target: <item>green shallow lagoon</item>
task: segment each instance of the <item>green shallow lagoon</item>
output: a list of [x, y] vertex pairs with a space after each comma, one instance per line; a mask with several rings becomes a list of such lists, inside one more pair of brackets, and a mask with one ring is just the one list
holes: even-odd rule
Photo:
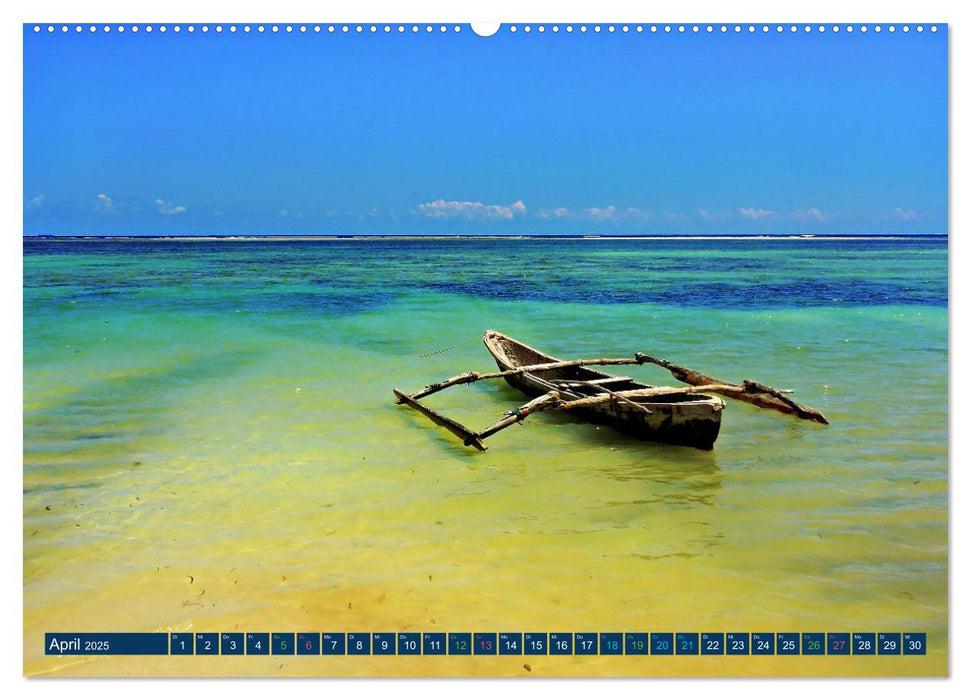
[[[173, 659], [64, 661], [40, 651], [44, 631], [915, 631], [929, 634], [926, 657], [682, 658], [649, 666], [629, 656], [531, 660], [534, 675], [941, 675], [947, 673], [947, 241], [938, 240], [606, 240], [58, 241], [24, 239], [24, 664], [28, 674], [522, 675], [522, 658], [347, 660], [218, 659], [205, 666]], [[824, 427], [729, 401], [713, 452], [639, 442], [563, 415], [539, 415], [490, 439], [488, 453], [473, 452], [415, 412], [393, 404], [392, 386], [410, 391], [459, 372], [492, 368], [480, 336], [491, 327], [559, 357], [626, 356], [640, 350], [732, 380], [750, 378], [796, 390], [795, 399], [823, 410], [832, 423]], [[525, 399], [503, 383], [486, 382], [437, 394], [428, 403], [468, 425], [482, 428]], [[674, 379], [657, 367], [634, 367], [624, 373], [669, 386]]]

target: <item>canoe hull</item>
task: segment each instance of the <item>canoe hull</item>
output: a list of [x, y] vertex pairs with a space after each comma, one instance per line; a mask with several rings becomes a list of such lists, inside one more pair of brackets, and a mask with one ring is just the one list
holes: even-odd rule
[[[722, 399], [710, 395], [686, 393], [638, 399], [637, 406], [622, 400], [612, 401], [571, 410], [579, 417], [590, 422], [611, 426], [635, 438], [708, 450], [712, 449], [719, 433], [724, 403]], [[565, 370], [553, 370], [509, 376], [505, 378], [509, 385], [532, 398], [556, 389], [568, 400], [580, 399], [591, 394], [562, 382], [582, 382], [612, 380], [608, 383], [612, 391], [649, 388], [646, 384], [620, 378], [585, 367], [572, 367]], [[484, 341], [500, 370], [507, 370], [526, 365], [558, 360], [494, 331], [487, 331]], [[641, 409], [638, 405], [647, 407], [650, 412]]]

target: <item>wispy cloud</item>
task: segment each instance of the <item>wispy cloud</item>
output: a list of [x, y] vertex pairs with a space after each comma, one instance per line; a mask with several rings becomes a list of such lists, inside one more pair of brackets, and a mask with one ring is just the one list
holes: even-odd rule
[[920, 218], [915, 209], [903, 209], [898, 207], [893, 210], [893, 217], [901, 220], [908, 221]]
[[634, 207], [628, 207], [623, 209], [611, 204], [603, 207], [590, 207], [577, 211], [562, 207], [541, 210], [537, 213], [537, 217], [543, 219], [563, 218], [582, 219], [605, 222], [606, 221], [627, 221], [646, 220], [650, 218], [650, 213]]
[[791, 215], [795, 219], [802, 221], [812, 221], [814, 220], [820, 222], [826, 220], [827, 216], [822, 211], [817, 208], [810, 208], [808, 209], [802, 209], [793, 211]]
[[43, 204], [45, 196], [44, 194], [40, 194], [28, 200], [27, 207], [32, 209], [40, 207]]
[[510, 205], [487, 204], [476, 201], [461, 201], [440, 199], [431, 202], [419, 204], [418, 210], [422, 215], [433, 218], [497, 219], [510, 220], [517, 216], [525, 215], [527, 209], [521, 199]]
[[115, 211], [112, 199], [106, 193], [100, 193], [97, 195], [98, 203], [98, 210], [104, 212], [113, 212]]
[[723, 221], [731, 217], [731, 212], [727, 211], [713, 211], [705, 209], [698, 209], [697, 212], [698, 216], [703, 220], [709, 222], [716, 222]]
[[175, 207], [161, 199], [155, 199], [154, 202], [158, 208], [158, 212], [164, 215], [169, 215], [183, 213], [186, 211], [186, 207], [180, 205]]
[[759, 220], [768, 218], [774, 215], [774, 211], [758, 208], [741, 207], [738, 210], [742, 216], [753, 220]]
[[564, 207], [559, 207], [552, 209], [543, 209], [538, 212], [537, 216], [542, 219], [559, 218], [569, 218], [575, 216], [574, 212]]

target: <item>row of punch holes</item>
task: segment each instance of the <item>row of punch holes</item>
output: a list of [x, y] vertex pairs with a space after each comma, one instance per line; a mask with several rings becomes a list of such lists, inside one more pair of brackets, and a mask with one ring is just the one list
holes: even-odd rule
[[[522, 25], [510, 24], [505, 29], [510, 33], [571, 33], [575, 32], [640, 33], [742, 33], [799, 32], [838, 33], [842, 31], [849, 33], [856, 31], [881, 33], [885, 27], [881, 25], [796, 25], [641, 25], [584, 25]], [[184, 27], [185, 32], [237, 32], [276, 33], [283, 32], [344, 34], [355, 33], [431, 33], [462, 32], [461, 25], [303, 25], [213, 25], [190, 25]], [[166, 25], [129, 25], [104, 25], [100, 28], [104, 33], [145, 32], [182, 32], [184, 26], [176, 24], [170, 27]], [[86, 29], [81, 25], [46, 25], [33, 25], [33, 32], [39, 33], [45, 30], [49, 33], [74, 31], [79, 34]], [[473, 26], [472, 31], [485, 37], [498, 30], [482, 32]], [[911, 25], [900, 25], [899, 30], [905, 34], [912, 30]], [[892, 33], [898, 31], [898, 25], [885, 26], [886, 31]], [[916, 25], [912, 28], [919, 33], [925, 32], [925, 25]], [[93, 33], [99, 30], [97, 25], [89, 25], [86, 31]], [[929, 32], [938, 32], [937, 25], [929, 25]]]

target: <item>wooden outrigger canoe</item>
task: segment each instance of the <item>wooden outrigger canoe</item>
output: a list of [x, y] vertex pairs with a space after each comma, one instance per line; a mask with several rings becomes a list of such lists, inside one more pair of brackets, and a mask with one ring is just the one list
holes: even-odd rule
[[[736, 384], [639, 352], [632, 357], [588, 359], [561, 361], [491, 329], [482, 339], [498, 365], [499, 371], [490, 373], [466, 372], [432, 384], [413, 394], [394, 389], [398, 404], [408, 405], [460, 438], [464, 444], [482, 451], [487, 449], [484, 439], [540, 411], [569, 410], [589, 421], [610, 425], [637, 438], [710, 450], [718, 436], [724, 400], [704, 392], [714, 393], [810, 421], [827, 424], [827, 419], [818, 410], [795, 402], [787, 396], [792, 390], [779, 389], [751, 380]], [[503, 418], [478, 433], [427, 406], [421, 399], [450, 387], [502, 377], [513, 387], [534, 398], [516, 409], [504, 412]], [[686, 387], [656, 387], [589, 368], [595, 366], [640, 365], [654, 363], [668, 370], [676, 379], [690, 385]]]
[[[671, 393], [670, 389], [657, 395], [624, 396], [629, 392], [656, 388], [628, 377], [616, 376], [580, 364], [565, 367], [506, 375], [504, 379], [511, 386], [530, 396], [541, 396], [555, 390], [567, 404], [607, 393], [615, 395], [616, 400], [576, 404], [570, 411], [588, 421], [612, 426], [635, 438], [711, 450], [719, 433], [724, 402], [721, 398], [701, 393]], [[496, 331], [485, 332], [484, 342], [501, 371], [561, 361]]]

